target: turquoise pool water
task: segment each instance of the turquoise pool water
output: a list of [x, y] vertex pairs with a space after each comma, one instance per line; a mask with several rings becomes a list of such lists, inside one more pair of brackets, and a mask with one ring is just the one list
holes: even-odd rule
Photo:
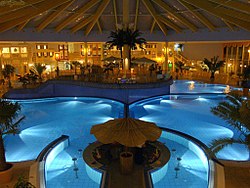
[[[111, 100], [90, 98], [52, 98], [50, 99], [26, 100], [20, 101], [22, 108], [22, 115], [27, 116], [21, 125], [21, 134], [13, 136], [8, 135], [3, 139], [5, 140], [7, 160], [11, 162], [23, 161], [35, 159], [44, 147], [56, 138], [63, 134], [70, 135], [70, 146], [62, 152], [52, 161], [48, 172], [47, 187], [99, 187], [99, 183], [92, 180], [87, 173], [85, 164], [82, 159], [80, 149], [84, 149], [87, 145], [95, 140], [94, 136], [90, 134], [90, 129], [92, 125], [98, 124], [106, 121], [110, 119], [119, 117], [123, 111], [123, 104]], [[177, 81], [171, 87], [171, 93], [185, 93], [185, 95], [173, 95], [158, 97], [138, 102], [130, 106], [131, 114], [136, 118], [155, 122], [158, 126], [170, 128], [190, 135], [198, 139], [207, 145], [214, 139], [220, 137], [230, 137], [237, 136], [224, 121], [215, 116], [210, 113], [210, 107], [225, 99], [224, 92], [231, 88], [224, 85], [209, 85], [196, 82], [182, 81]], [[155, 187], [207, 187], [207, 168], [203, 161], [198, 158], [195, 152], [177, 142], [161, 136], [160, 140], [166, 143], [170, 150], [174, 149], [171, 159], [168, 166], [168, 172], [165, 177], [155, 184]], [[222, 159], [239, 160], [248, 160], [249, 153], [245, 147], [241, 145], [233, 145], [232, 147], [228, 147], [218, 153], [217, 157]], [[182, 159], [180, 163], [181, 166], [176, 179], [176, 171], [174, 170], [177, 164], [177, 157]], [[76, 163], [78, 168], [77, 175], [73, 168], [73, 158], [77, 158]]]

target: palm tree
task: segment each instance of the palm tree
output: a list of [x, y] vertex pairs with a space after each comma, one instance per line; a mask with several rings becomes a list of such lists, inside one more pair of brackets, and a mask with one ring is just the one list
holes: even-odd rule
[[77, 71], [77, 67], [81, 65], [81, 63], [77, 61], [73, 61], [70, 63], [74, 66], [75, 72], [75, 76], [77, 74], [76, 69]]
[[224, 101], [219, 103], [217, 107], [212, 107], [211, 110], [212, 113], [228, 122], [231, 127], [239, 133], [240, 133], [238, 137], [234, 138], [221, 138], [213, 140], [211, 144], [210, 143], [210, 148], [212, 152], [216, 153], [225, 147], [225, 146], [235, 144], [233, 143], [245, 144], [249, 151], [250, 149], [250, 101], [244, 100], [242, 96], [235, 92], [231, 92], [227, 97], [228, 101]]
[[124, 36], [125, 38], [124, 31], [121, 29], [119, 29], [115, 31], [111, 31], [110, 36], [107, 38], [111, 38], [112, 40], [106, 42], [106, 43], [109, 47], [109, 49], [114, 48], [112, 47], [116, 47], [118, 51], [119, 49], [120, 51], [121, 59], [123, 58], [122, 55], [122, 48], [124, 45]]
[[219, 70], [224, 64], [224, 61], [218, 61], [219, 56], [214, 56], [213, 59], [212, 57], [210, 62], [207, 58], [206, 59], [205, 57], [203, 62], [208, 66], [209, 70], [211, 73], [210, 79], [213, 81], [214, 80], [214, 76], [215, 72]]
[[133, 31], [130, 29], [128, 27], [124, 33], [125, 37], [124, 41], [124, 45], [128, 45], [129, 47], [129, 63], [131, 60], [131, 51], [137, 49], [137, 46], [138, 44], [140, 49], [144, 49], [143, 46], [143, 44], [146, 44], [146, 39], [142, 38], [143, 37], [139, 37], [143, 34], [138, 30]]
[[42, 73], [46, 70], [46, 66], [43, 65], [39, 63], [35, 63], [33, 69], [36, 74], [38, 74], [40, 82], [42, 80], [42, 76], [41, 78]]
[[15, 121], [18, 117], [18, 115], [21, 109], [21, 106], [17, 102], [13, 103], [9, 101], [2, 99], [0, 99], [0, 171], [4, 171], [8, 169], [10, 167], [9, 166], [6, 162], [4, 145], [3, 136], [9, 134], [17, 134], [19, 131], [19, 124], [24, 118], [24, 116]]
[[146, 40], [144, 38], [140, 37], [142, 33], [137, 30], [133, 31], [131, 29], [127, 28], [126, 30], [119, 29], [115, 31], [112, 31], [109, 37], [110, 38], [112, 38], [112, 40], [106, 42], [109, 46], [109, 48], [113, 48], [111, 47], [116, 46], [119, 51], [120, 49], [121, 58], [123, 58], [122, 54], [123, 54], [122, 50], [125, 45], [129, 46], [128, 47], [129, 53], [129, 57], [128, 58], [130, 63], [131, 61], [131, 51], [137, 49], [137, 45], [139, 45], [139, 48], [144, 49], [142, 44], [146, 44]]
[[11, 87], [10, 75], [14, 73], [15, 69], [12, 65], [7, 64], [7, 66], [6, 64], [3, 70], [2, 69], [2, 73], [5, 79], [6, 78], [8, 79], [8, 83], [10, 89], [12, 86]]

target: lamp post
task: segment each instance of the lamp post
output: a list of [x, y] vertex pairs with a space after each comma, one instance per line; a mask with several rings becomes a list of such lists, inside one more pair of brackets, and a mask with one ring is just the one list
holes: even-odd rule
[[0, 79], [2, 79], [2, 48], [0, 51]]
[[59, 52], [55, 52], [55, 59], [57, 63], [56, 70], [56, 76], [59, 77], [59, 71], [58, 62], [60, 59], [60, 53]]

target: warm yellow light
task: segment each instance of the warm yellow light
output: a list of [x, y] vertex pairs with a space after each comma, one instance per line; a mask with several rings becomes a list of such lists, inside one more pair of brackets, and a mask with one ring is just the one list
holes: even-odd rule
[[55, 52], [55, 59], [58, 60], [60, 59], [60, 53], [59, 52]]

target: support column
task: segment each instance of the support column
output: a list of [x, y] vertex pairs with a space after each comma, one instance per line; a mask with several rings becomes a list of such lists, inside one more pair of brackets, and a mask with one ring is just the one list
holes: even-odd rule
[[84, 42], [84, 53], [85, 65], [89, 64], [88, 63], [88, 46], [87, 42]]
[[2, 48], [0, 51], [0, 78], [1, 80], [3, 76], [2, 73]]
[[[123, 0], [123, 28], [124, 32], [129, 26], [129, 21], [130, 23], [129, 16], [129, 6], [130, 0]], [[129, 56], [130, 50], [128, 45], [124, 45], [123, 48], [123, 61], [125, 72], [129, 70], [130, 68], [130, 54]], [[125, 64], [125, 60], [126, 58], [128, 59], [128, 63]]]
[[166, 74], [167, 73], [169, 68], [168, 67], [168, 51], [167, 50], [168, 46], [168, 42], [165, 42], [164, 46], [163, 50], [164, 48], [163, 54], [164, 52], [164, 59], [165, 59], [163, 63], [163, 70]]

